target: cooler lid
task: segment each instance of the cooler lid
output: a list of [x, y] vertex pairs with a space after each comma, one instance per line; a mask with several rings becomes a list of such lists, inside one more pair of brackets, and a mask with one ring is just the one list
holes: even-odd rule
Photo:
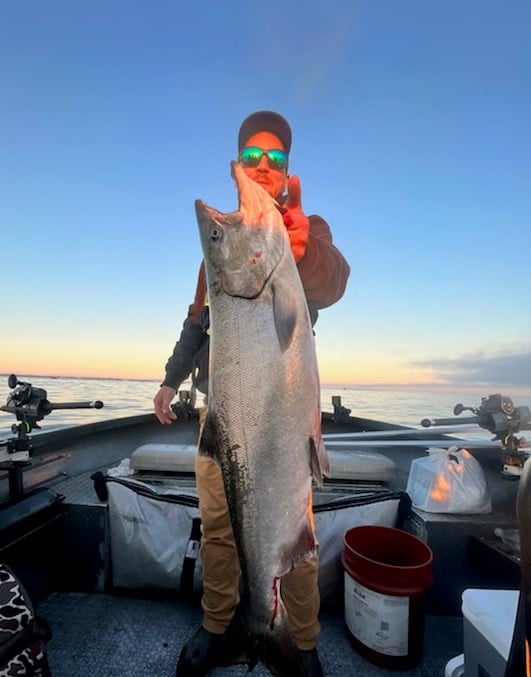
[[131, 455], [130, 465], [133, 470], [140, 471], [194, 473], [194, 465], [197, 448], [197, 444], [164, 444], [148, 443], [137, 448]]
[[382, 454], [377, 452], [356, 449], [342, 451], [338, 450], [327, 450], [330, 463], [331, 479], [338, 480], [352, 480], [386, 482], [391, 482], [395, 479], [396, 471], [396, 466], [393, 460]]
[[506, 660], [508, 659], [513, 633], [518, 603], [519, 590], [465, 589], [462, 595], [462, 614]]

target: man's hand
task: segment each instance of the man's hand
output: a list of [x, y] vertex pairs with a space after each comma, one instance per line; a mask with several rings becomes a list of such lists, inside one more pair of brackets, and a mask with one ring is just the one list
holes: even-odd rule
[[172, 401], [176, 394], [176, 390], [168, 386], [162, 386], [154, 398], [154, 410], [157, 418], [161, 424], [171, 424], [177, 417], [170, 407]]
[[296, 262], [299, 262], [305, 254], [309, 233], [309, 220], [303, 212], [301, 205], [301, 192], [300, 181], [297, 176], [290, 176], [288, 182], [288, 195], [282, 211], [284, 222], [287, 229], [290, 240], [292, 251]]

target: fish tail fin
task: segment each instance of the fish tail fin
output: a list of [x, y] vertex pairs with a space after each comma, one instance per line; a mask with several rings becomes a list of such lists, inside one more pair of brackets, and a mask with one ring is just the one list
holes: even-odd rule
[[304, 677], [304, 671], [301, 661], [299, 652], [293, 640], [285, 609], [282, 605], [275, 620], [274, 626], [269, 628], [264, 634], [255, 634], [248, 630], [247, 615], [244, 602], [239, 604], [232, 620], [225, 634], [223, 656], [218, 664], [225, 667], [237, 664], [246, 664], [251, 672], [258, 662], [262, 662], [276, 677]]
[[290, 631], [286, 612], [284, 609], [280, 618], [273, 629], [261, 638], [261, 653], [260, 658], [267, 668], [277, 677], [304, 677], [305, 673], [302, 664], [299, 652], [295, 644]]
[[223, 653], [218, 665], [225, 667], [238, 664], [247, 664], [250, 672], [254, 668], [258, 660], [256, 653], [252, 644], [251, 637], [248, 631], [248, 620], [244, 601], [241, 601], [236, 608], [235, 613], [224, 635]]

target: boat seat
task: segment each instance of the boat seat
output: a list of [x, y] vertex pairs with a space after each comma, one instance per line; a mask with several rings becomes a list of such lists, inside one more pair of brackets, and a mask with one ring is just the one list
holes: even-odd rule
[[379, 482], [386, 483], [395, 481], [396, 471], [396, 466], [393, 460], [381, 453], [356, 449], [352, 450], [328, 450], [328, 455], [330, 463], [331, 475], [331, 480], [362, 481]]
[[131, 455], [130, 468], [135, 471], [144, 472], [194, 473], [194, 461], [197, 448], [197, 445], [191, 444], [147, 443], [134, 450]]
[[[332, 480], [380, 482], [384, 483], [391, 482], [395, 479], [396, 469], [395, 463], [389, 458], [377, 452], [357, 450], [327, 451], [330, 462]], [[193, 473], [196, 450], [196, 444], [161, 444], [149, 443], [140, 446], [131, 453], [130, 468], [135, 471], [140, 472]]]

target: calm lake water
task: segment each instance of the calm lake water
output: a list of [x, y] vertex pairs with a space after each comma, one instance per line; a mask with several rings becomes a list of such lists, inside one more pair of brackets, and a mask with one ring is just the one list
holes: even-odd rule
[[[54, 410], [41, 421], [42, 431], [48, 431], [72, 425], [76, 425], [152, 412], [152, 400], [159, 387], [159, 381], [50, 377], [18, 375], [19, 380], [31, 383], [34, 388], [45, 389], [48, 401], [54, 404], [73, 402], [101, 400], [104, 404], [103, 409]], [[326, 386], [322, 387], [322, 411], [332, 411], [331, 397], [337, 395], [341, 397], [343, 406], [348, 407], [353, 415], [410, 426], [418, 426], [423, 418], [445, 418], [453, 416], [453, 408], [459, 401], [466, 406], [479, 407], [482, 398], [497, 391], [491, 389], [486, 391], [446, 392], [426, 389], [418, 390], [394, 390], [372, 387]], [[15, 421], [14, 415], [0, 411], [0, 440], [11, 436], [11, 426]], [[0, 405], [6, 403], [10, 391], [7, 381], [7, 375], [0, 375]], [[508, 392], [501, 393], [512, 398], [515, 405], [531, 405], [531, 392], [518, 396]]]

